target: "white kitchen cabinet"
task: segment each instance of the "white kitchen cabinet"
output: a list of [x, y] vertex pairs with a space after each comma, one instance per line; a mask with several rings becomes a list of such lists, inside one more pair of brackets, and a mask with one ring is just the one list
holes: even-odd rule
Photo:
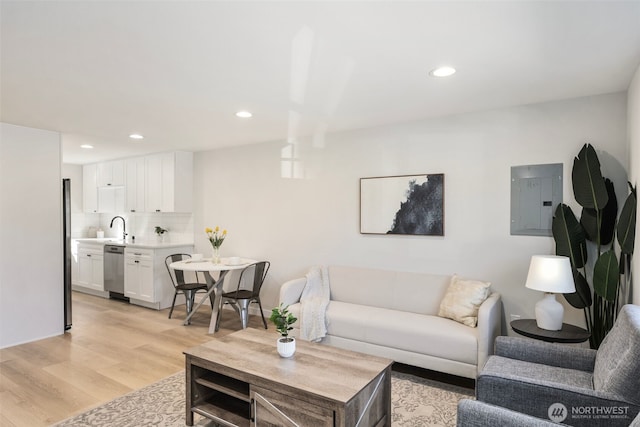
[[155, 299], [153, 265], [154, 250], [132, 249], [125, 249], [125, 296], [134, 299], [154, 303]]
[[192, 212], [193, 196], [193, 152], [169, 152], [134, 158], [87, 165], [83, 166], [83, 198], [84, 212], [97, 213], [142, 212]]
[[97, 174], [97, 165], [95, 164], [83, 165], [83, 211], [87, 213], [94, 213], [98, 212], [98, 197]]
[[124, 170], [124, 161], [114, 161], [102, 163], [83, 165], [83, 208], [84, 212], [95, 213], [108, 213], [123, 212], [125, 207]]
[[72, 284], [75, 288], [79, 287], [95, 291], [104, 292], [104, 284], [103, 275], [104, 261], [103, 246], [90, 244], [84, 245], [80, 244], [78, 247], [77, 275], [74, 279], [72, 274]]
[[125, 160], [125, 211], [130, 212], [145, 212], [145, 157], [129, 158]]
[[147, 212], [191, 212], [193, 201], [193, 152], [171, 152], [145, 156], [146, 191], [145, 204]]
[[98, 212], [103, 213], [119, 213], [124, 211], [125, 207], [125, 188], [122, 186], [118, 186], [114, 187], [98, 187]]
[[99, 163], [97, 165], [97, 187], [116, 186], [125, 186], [125, 171], [124, 160], [116, 160], [114, 161], [110, 161]]
[[[193, 245], [186, 245], [171, 248], [145, 249], [133, 247], [125, 247], [125, 267], [124, 278], [125, 296], [130, 299], [130, 303], [158, 310], [170, 307], [172, 302], [175, 291], [165, 264], [166, 256], [177, 253], [193, 253]], [[178, 298], [177, 304], [184, 304], [184, 298]]]
[[78, 247], [78, 243], [75, 239], [71, 239], [71, 270], [72, 284], [75, 284], [79, 275], [79, 260]]

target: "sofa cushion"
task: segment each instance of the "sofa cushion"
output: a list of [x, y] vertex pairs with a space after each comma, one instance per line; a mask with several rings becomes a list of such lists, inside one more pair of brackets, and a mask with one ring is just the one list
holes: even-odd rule
[[427, 354], [437, 357], [475, 365], [477, 361], [477, 329], [468, 327], [454, 321], [430, 315], [426, 315], [347, 303], [336, 301], [330, 301], [327, 311], [327, 316], [329, 320], [328, 333], [333, 336], [350, 339], [422, 354]]
[[490, 283], [473, 280], [462, 279], [455, 275], [452, 278], [446, 293], [441, 302], [438, 314], [439, 316], [449, 318], [470, 327], [477, 327], [477, 320], [478, 310], [480, 306], [490, 294]]
[[596, 355], [594, 371], [594, 386], [596, 390], [609, 392], [619, 396], [632, 403], [640, 406], [640, 388], [638, 384], [640, 373], [640, 306], [634, 305], [624, 305], [613, 327], [601, 344]]
[[336, 301], [382, 308], [386, 308], [415, 313], [437, 315], [440, 302], [449, 284], [451, 276], [422, 273], [400, 272], [343, 266], [330, 266], [329, 270], [331, 294], [331, 300]]

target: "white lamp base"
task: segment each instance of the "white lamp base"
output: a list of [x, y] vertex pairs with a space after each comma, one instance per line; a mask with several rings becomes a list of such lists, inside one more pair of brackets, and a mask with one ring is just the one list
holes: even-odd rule
[[537, 326], [542, 329], [556, 331], [562, 330], [564, 309], [561, 303], [556, 300], [555, 294], [551, 293], [545, 293], [545, 297], [535, 304], [535, 314]]

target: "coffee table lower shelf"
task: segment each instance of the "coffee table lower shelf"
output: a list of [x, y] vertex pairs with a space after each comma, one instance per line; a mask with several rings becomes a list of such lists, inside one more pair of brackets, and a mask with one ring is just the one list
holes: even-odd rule
[[[250, 427], [251, 421], [249, 417], [245, 417], [241, 412], [246, 408], [232, 407], [222, 407], [217, 404], [208, 402], [204, 402], [196, 405], [191, 408], [191, 411], [214, 421], [224, 426]], [[250, 414], [250, 405], [246, 403], [247, 409], [247, 413]]]
[[193, 404], [191, 411], [213, 420], [224, 426], [230, 426], [249, 427], [251, 423], [252, 406], [250, 396], [250, 387], [248, 383], [234, 378], [211, 371], [196, 364], [191, 364], [191, 371], [193, 394]]

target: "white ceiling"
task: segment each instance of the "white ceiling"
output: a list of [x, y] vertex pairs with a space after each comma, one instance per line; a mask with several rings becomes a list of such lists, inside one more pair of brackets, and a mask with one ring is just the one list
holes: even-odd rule
[[[85, 163], [173, 149], [200, 150], [277, 140], [319, 138], [326, 133], [417, 120], [431, 117], [626, 90], [640, 61], [640, 2], [533, 2], [323, 1], [319, 2], [231, 1], [1, 1], [1, 90], [0, 119], [4, 122], [62, 132], [64, 162]], [[452, 64], [459, 72], [447, 79], [428, 77], [428, 71], [441, 64]], [[252, 110], [254, 118], [242, 120], [233, 115], [240, 109]], [[145, 135], [144, 142], [134, 143], [127, 136], [134, 131]], [[79, 149], [81, 143], [94, 144], [94, 150]]]

